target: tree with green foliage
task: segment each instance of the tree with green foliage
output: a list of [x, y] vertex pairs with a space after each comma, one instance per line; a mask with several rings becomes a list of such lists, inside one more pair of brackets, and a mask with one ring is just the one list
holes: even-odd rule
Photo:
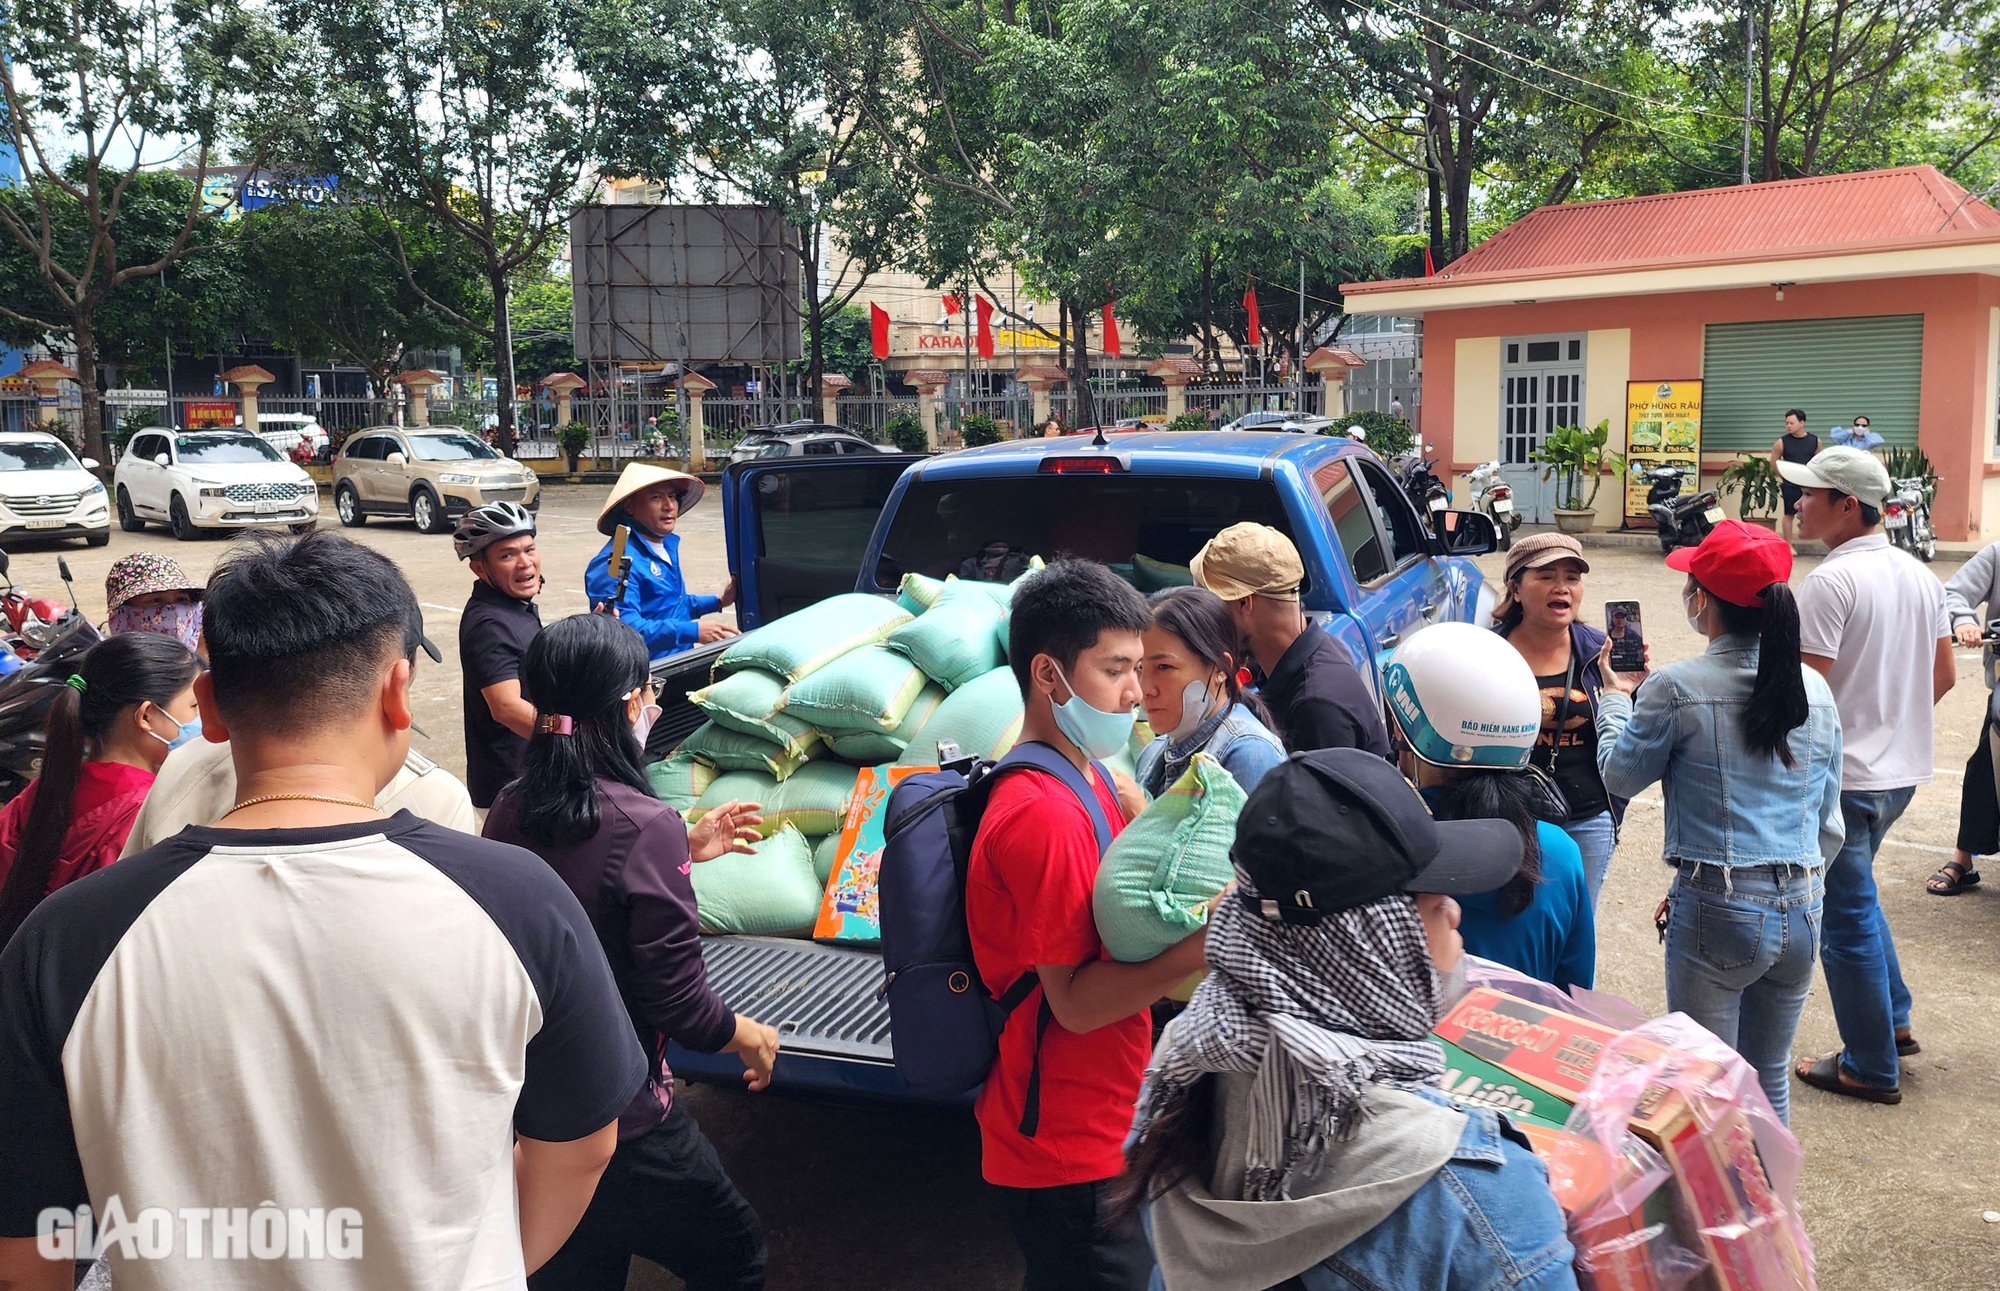
[[275, 202], [245, 216], [239, 252], [244, 274], [255, 297], [255, 319], [279, 344], [300, 354], [342, 359], [365, 371], [372, 395], [386, 404], [392, 395], [391, 378], [405, 367], [409, 351], [469, 344], [474, 334], [458, 320], [481, 312], [487, 287], [465, 243], [443, 231], [418, 212], [387, 213], [370, 203], [345, 203], [318, 207]]
[[593, 162], [602, 150], [600, 96], [593, 70], [611, 58], [591, 42], [629, 40], [617, 14], [583, 0], [455, 0], [415, 7], [378, 0], [277, 0], [291, 22], [314, 33], [315, 73], [331, 88], [316, 116], [292, 136], [294, 165], [339, 172], [386, 213], [421, 210], [435, 227], [464, 242], [487, 287], [479, 310], [427, 289], [416, 250], [400, 239], [401, 222], [386, 220], [398, 262], [413, 290], [443, 317], [485, 339], [491, 348], [499, 387], [498, 436], [503, 452], [514, 451], [516, 374], [510, 310], [516, 283], [545, 273], [565, 232], [570, 208], [593, 194]]
[[525, 384], [539, 381], [551, 373], [580, 370], [574, 356], [572, 287], [570, 278], [552, 273], [524, 281], [516, 288], [512, 313], [515, 366]]
[[[260, 14], [235, 0], [0, 0], [0, 137], [21, 161], [27, 178], [0, 202], [0, 243], [31, 270], [0, 268], [9, 289], [0, 295], [0, 314], [17, 334], [23, 329], [64, 333], [75, 349], [86, 451], [105, 457], [103, 409], [98, 387], [105, 314], [116, 293], [159, 275], [216, 239], [219, 217], [203, 203], [201, 189], [233, 142], [253, 165], [260, 154], [255, 142], [242, 138], [242, 112], [252, 92], [278, 114], [296, 99], [296, 80], [282, 54], [286, 44]], [[192, 182], [158, 171], [169, 158], [192, 160]]]

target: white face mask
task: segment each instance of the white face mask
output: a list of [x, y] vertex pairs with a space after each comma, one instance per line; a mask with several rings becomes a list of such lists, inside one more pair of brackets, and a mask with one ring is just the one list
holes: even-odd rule
[[1700, 617], [1694, 606], [1694, 598], [1700, 592], [1684, 592], [1683, 597], [1684, 611], [1688, 625], [1697, 633], [1701, 633]]
[[1221, 703], [1220, 698], [1211, 691], [1209, 684], [1201, 681], [1191, 681], [1184, 688], [1182, 695], [1182, 711], [1179, 723], [1169, 734], [1173, 739], [1182, 739], [1193, 733], [1214, 713]]
[[632, 724], [634, 734], [643, 751], [653, 725], [663, 710], [657, 703], [649, 703], [644, 705]]

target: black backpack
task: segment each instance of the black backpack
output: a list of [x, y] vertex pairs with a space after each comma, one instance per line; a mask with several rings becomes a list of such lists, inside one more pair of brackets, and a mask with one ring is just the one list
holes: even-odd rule
[[[1009, 1017], [1040, 985], [1031, 968], [996, 998], [977, 970], [965, 921], [965, 883], [974, 840], [993, 787], [1001, 776], [1019, 768], [1032, 768], [1057, 778], [1070, 788], [1092, 818], [1100, 853], [1111, 843], [1111, 829], [1097, 795], [1074, 764], [1048, 745], [1024, 742], [995, 763], [968, 759], [906, 778], [891, 792], [879, 872], [881, 943], [887, 975], [882, 989], [889, 1007], [895, 1068], [911, 1091], [927, 1094], [963, 1094], [981, 1085], [997, 1057], [999, 1037]], [[1040, 1043], [1054, 1015], [1044, 998], [1038, 1016], [1035, 1047], [1020, 1132], [1032, 1138], [1039, 1120]], [[1109, 771], [1093, 762], [1095, 773], [1108, 783]]]

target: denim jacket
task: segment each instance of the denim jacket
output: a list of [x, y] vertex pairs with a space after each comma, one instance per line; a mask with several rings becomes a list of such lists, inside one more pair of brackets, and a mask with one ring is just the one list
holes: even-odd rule
[[1705, 654], [1666, 665], [1647, 678], [1633, 699], [1608, 686], [1600, 693], [1597, 720], [1599, 765], [1608, 791], [1628, 797], [1659, 781], [1665, 792], [1665, 857], [1722, 866], [1794, 865], [1814, 868], [1831, 859], [1843, 844], [1845, 829], [1839, 803], [1842, 745], [1840, 720], [1830, 689], [1822, 676], [1801, 664], [1809, 705], [1808, 721], [1789, 736], [1796, 765], [1788, 770], [1779, 759], [1754, 752], [1744, 742], [1741, 717], [1756, 677], [1760, 651], [1755, 636], [1733, 635], [1713, 639]]
[[1444, 1167], [1384, 1221], [1298, 1278], [1306, 1291], [1377, 1291], [1382, 1288], [1416, 1291], [1565, 1291], [1578, 1286], [1564, 1215], [1550, 1192], [1546, 1167], [1497, 1112], [1472, 1107], [1457, 1149]]
[[[1232, 706], [1202, 751], [1217, 759], [1248, 794], [1267, 771], [1285, 759], [1285, 748], [1274, 733], [1262, 724], [1246, 705], [1239, 703]], [[1169, 737], [1161, 734], [1144, 747], [1137, 758], [1135, 779], [1152, 797], [1159, 797], [1169, 786], [1163, 782]]]

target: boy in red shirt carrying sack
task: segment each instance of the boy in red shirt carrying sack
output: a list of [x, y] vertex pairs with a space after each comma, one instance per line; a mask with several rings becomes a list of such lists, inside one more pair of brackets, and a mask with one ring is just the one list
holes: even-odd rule
[[980, 975], [998, 993], [1029, 972], [1041, 983], [1010, 1015], [976, 1108], [982, 1139], [983, 1177], [1026, 1258], [1025, 1291], [1077, 1288], [1137, 1291], [1147, 1285], [1153, 1258], [1137, 1222], [1106, 1223], [1106, 1193], [1124, 1167], [1123, 1151], [1150, 1051], [1149, 1005], [1203, 966], [1204, 934], [1197, 933], [1149, 962], [1123, 964], [1106, 958], [1092, 917], [1092, 890], [1101, 857], [1099, 820], [1107, 843], [1126, 823], [1120, 791], [1095, 762], [1125, 747], [1140, 697], [1139, 666], [1150, 615], [1140, 594], [1101, 565], [1065, 559], [1032, 577], [1013, 598], [1008, 653], [1026, 703], [1021, 740], [1048, 745], [1076, 767], [1096, 799], [1089, 804], [1057, 777], [1027, 766], [1009, 772], [994, 786], [974, 844], [966, 882], [966, 921]]

